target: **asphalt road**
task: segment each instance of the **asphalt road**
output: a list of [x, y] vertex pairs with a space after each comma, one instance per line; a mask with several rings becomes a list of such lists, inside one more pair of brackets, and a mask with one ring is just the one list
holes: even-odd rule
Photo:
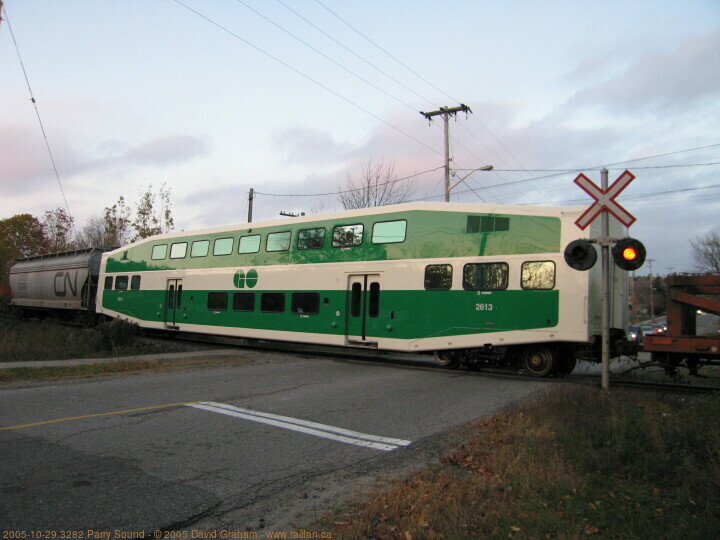
[[462, 430], [454, 429], [548, 386], [546, 382], [506, 377], [485, 377], [474, 373], [431, 370], [417, 364], [401, 366], [265, 351], [240, 350], [237, 355], [248, 362], [230, 367], [187, 368], [164, 372], [49, 383], [16, 383], [0, 386], [0, 528], [22, 531], [83, 531], [83, 538], [91, 536], [87, 531], [118, 531], [127, 535], [158, 530], [256, 531], [283, 530], [306, 524], [358, 489], [371, 486], [377, 476], [396, 474], [433, 461]]

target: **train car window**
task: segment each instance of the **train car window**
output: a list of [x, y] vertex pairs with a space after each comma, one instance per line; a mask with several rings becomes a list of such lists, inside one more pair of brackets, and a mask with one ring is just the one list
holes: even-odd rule
[[231, 254], [232, 252], [234, 240], [233, 238], [222, 238], [215, 240], [213, 250], [213, 255], [218, 256], [222, 256]]
[[449, 290], [452, 286], [452, 266], [448, 264], [444, 265], [426, 265], [425, 272], [424, 286], [426, 290]]
[[233, 310], [235, 311], [250, 312], [254, 311], [255, 305], [255, 294], [253, 293], [239, 292], [241, 293], [234, 293], [233, 298]]
[[372, 235], [371, 240], [373, 244], [400, 243], [405, 241], [407, 224], [406, 220], [396, 220], [398, 221], [378, 222], [373, 225]]
[[379, 315], [380, 287], [380, 284], [377, 282], [371, 282], [369, 289], [369, 293], [368, 316], [376, 319]]
[[115, 280], [115, 289], [118, 290], [127, 290], [128, 286], [128, 276], [117, 276]]
[[154, 245], [152, 249], [151, 260], [162, 260], [166, 258], [167, 252], [167, 244]]
[[131, 290], [140, 290], [141, 280], [141, 276], [139, 275], [133, 275], [131, 279]]
[[521, 272], [521, 285], [523, 289], [532, 290], [549, 290], [554, 288], [555, 282], [555, 263], [551, 261], [531, 261], [522, 263]]
[[463, 271], [463, 289], [467, 290], [488, 291], [495, 291], [508, 289], [508, 282], [509, 268], [507, 263], [497, 263], [465, 264]]
[[266, 245], [266, 251], [270, 252], [285, 251], [290, 250], [291, 236], [291, 231], [283, 232], [267, 234]]
[[291, 312], [295, 314], [319, 314], [320, 297], [318, 293], [293, 293], [291, 299]]
[[362, 245], [363, 235], [363, 224], [357, 224], [355, 225], [346, 225], [336, 226], [333, 231], [332, 243], [333, 247], [350, 247]]
[[187, 242], [182, 242], [180, 243], [175, 243], [171, 245], [170, 255], [170, 259], [178, 259], [185, 258], [187, 251]]
[[351, 317], [359, 317], [361, 309], [362, 291], [362, 284], [356, 282], [352, 284], [351, 293]]
[[208, 255], [209, 249], [209, 240], [200, 240], [192, 242], [191, 253], [191, 257], [204, 257]]
[[239, 248], [238, 252], [241, 254], [256, 253], [260, 250], [261, 237], [258, 233], [257, 235], [253, 235], [245, 236], [241, 237], [239, 241]]
[[509, 231], [510, 219], [509, 217], [479, 216], [467, 216], [467, 233], [490, 232], [502, 232]]
[[113, 283], [113, 277], [111, 276], [106, 276], [104, 282], [104, 290], [108, 290], [112, 289]]
[[228, 306], [228, 294], [223, 292], [209, 292], [208, 297], [207, 306], [209, 310], [216, 311], [226, 311]]
[[298, 233], [297, 247], [299, 250], [314, 249], [322, 249], [324, 246], [326, 230], [323, 228], [315, 228], [311, 229], [300, 230]]
[[261, 312], [277, 313], [281, 313], [285, 311], [285, 293], [263, 293], [261, 296]]

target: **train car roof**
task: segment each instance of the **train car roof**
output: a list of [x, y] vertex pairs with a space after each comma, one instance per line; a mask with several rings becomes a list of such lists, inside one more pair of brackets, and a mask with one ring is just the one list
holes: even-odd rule
[[215, 234], [227, 231], [231, 231], [287, 225], [295, 226], [305, 223], [312, 223], [341, 220], [356, 217], [365, 217], [416, 211], [450, 212], [484, 214], [513, 214], [535, 216], [571, 217], [578, 216], [585, 210], [587, 206], [547, 206], [525, 205], [508, 205], [488, 203], [414, 202], [318, 214], [296, 216], [246, 223], [239, 223], [209, 228], [168, 232], [139, 240], [115, 250], [120, 251], [151, 241], [157, 241], [190, 236]]

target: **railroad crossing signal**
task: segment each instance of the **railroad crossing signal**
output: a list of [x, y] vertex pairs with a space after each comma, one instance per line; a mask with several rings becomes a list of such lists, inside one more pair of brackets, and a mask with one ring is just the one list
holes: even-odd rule
[[644, 245], [638, 240], [631, 238], [627, 238], [617, 241], [612, 248], [612, 254], [615, 264], [624, 270], [633, 271], [641, 267], [645, 260], [646, 252]]
[[637, 219], [624, 209], [615, 199], [630, 183], [636, 177], [626, 169], [606, 191], [599, 187], [582, 173], [575, 178], [574, 182], [595, 199], [595, 203], [586, 210], [575, 223], [580, 228], [583, 230], [604, 210], [608, 211], [627, 227], [630, 227]]
[[565, 260], [570, 267], [576, 270], [585, 271], [593, 267], [597, 259], [597, 252], [594, 246], [589, 240], [582, 239], [578, 239], [569, 243], [564, 250], [564, 256]]

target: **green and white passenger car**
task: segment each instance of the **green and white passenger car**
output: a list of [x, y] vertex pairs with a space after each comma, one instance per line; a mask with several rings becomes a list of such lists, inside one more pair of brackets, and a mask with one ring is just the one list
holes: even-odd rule
[[[160, 235], [145, 239], [102, 255], [97, 313], [129, 320], [144, 328], [345, 347], [364, 347], [412, 353], [431, 352], [442, 365], [472, 364], [518, 366], [537, 376], [572, 371], [577, 354], [588, 355], [598, 343], [600, 334], [600, 271], [579, 272], [566, 266], [562, 251], [569, 242], [584, 235], [573, 223], [584, 209], [478, 204], [414, 203]], [[627, 273], [613, 268], [611, 325], [613, 338], [622, 339], [627, 317]]]

